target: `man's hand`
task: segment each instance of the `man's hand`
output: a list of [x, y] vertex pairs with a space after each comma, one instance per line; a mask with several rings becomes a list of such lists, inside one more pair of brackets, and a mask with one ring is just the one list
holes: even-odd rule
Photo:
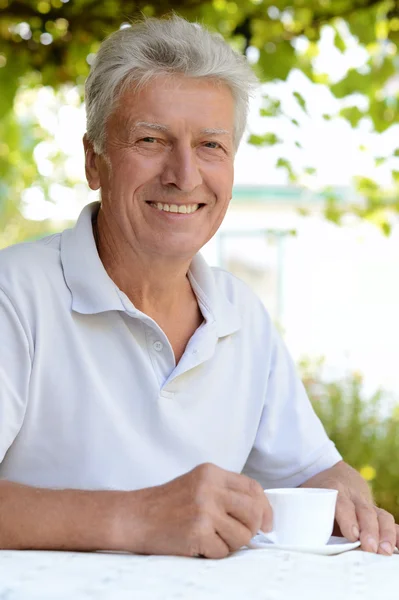
[[156, 554], [194, 556], [203, 556], [211, 558], [221, 558], [247, 544], [259, 529], [270, 531], [272, 524], [272, 510], [261, 486], [254, 480], [244, 475], [232, 473], [211, 464], [202, 464], [186, 474], [163, 485], [145, 489], [134, 492], [136, 499], [133, 508], [133, 523], [139, 523], [139, 531], [130, 529], [129, 525], [132, 521], [128, 503], [118, 517], [116, 547], [144, 554]]
[[333, 467], [322, 472], [305, 482], [301, 487], [311, 487], [337, 489], [339, 493], [337, 498], [336, 521], [343, 536], [352, 541], [360, 539], [362, 550], [388, 555], [392, 555], [394, 549], [399, 543], [399, 526], [395, 524], [393, 516], [384, 510], [375, 506], [372, 497], [370, 490], [366, 482], [357, 471], [342, 461]]
[[0, 549], [31, 549], [93, 551], [97, 550], [128, 551], [137, 553], [194, 556], [201, 555], [211, 558], [220, 558], [248, 543], [253, 535], [260, 529], [270, 531], [272, 523], [272, 510], [261, 486], [255, 481], [245, 476], [230, 472], [210, 464], [203, 464], [190, 472], [163, 485], [132, 491], [105, 490], [95, 491], [36, 488], [0, 479]]

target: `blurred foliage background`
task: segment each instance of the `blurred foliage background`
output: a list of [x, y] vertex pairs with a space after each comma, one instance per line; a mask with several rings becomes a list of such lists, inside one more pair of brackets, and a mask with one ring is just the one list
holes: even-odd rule
[[[399, 32], [399, 2], [395, 0], [161, 0], [154, 2], [143, 0], [0, 0], [0, 218], [6, 230], [1, 232], [0, 246], [19, 240], [25, 231], [29, 238], [47, 226], [23, 220], [20, 211], [21, 191], [34, 184], [45, 191], [49, 180], [39, 174], [32, 150], [48, 134], [33, 120], [23, 116], [14, 109], [26, 92], [49, 86], [57, 90], [68, 84], [77, 86], [83, 102], [83, 84], [93, 57], [105, 36], [140, 14], [162, 16], [173, 10], [191, 20], [198, 20], [219, 32], [240, 52], [251, 54], [254, 69], [262, 82], [284, 81], [294, 69], [301, 71], [310, 81], [328, 88], [335, 97], [344, 101], [338, 114], [324, 114], [326, 121], [342, 116], [355, 128], [366, 118], [375, 132], [381, 133], [398, 123], [399, 80], [397, 76]], [[398, 212], [399, 159], [397, 169], [392, 163], [392, 184], [383, 189], [371, 177], [358, 177], [355, 183], [365, 200], [365, 204], [342, 207], [331, 197], [326, 207], [326, 217], [339, 223], [343, 211], [351, 210], [362, 217], [374, 220], [388, 234], [390, 230], [391, 215]], [[335, 48], [344, 55], [352, 39], [365, 54], [366, 59], [360, 68], [349, 68], [339, 80], [332, 79], [329, 73], [319, 72], [315, 64], [324, 27], [333, 29]], [[290, 181], [295, 182], [300, 174], [282, 152], [280, 139], [274, 134], [259, 135], [255, 133], [250, 136], [250, 143], [275, 147], [276, 166], [286, 170]], [[275, 98], [265, 97], [261, 113], [265, 119], [282, 115], [281, 103]], [[300, 108], [306, 113], [307, 107], [301, 91], [297, 90], [293, 94]], [[376, 169], [393, 156], [375, 156]], [[59, 168], [57, 177], [69, 185], [68, 175]], [[291, 118], [293, 125], [299, 128], [297, 119]], [[309, 165], [306, 172], [311, 176], [313, 167]], [[399, 147], [392, 155], [399, 157]]]
[[358, 373], [350, 373], [340, 381], [325, 382], [322, 373], [323, 361], [309, 361], [303, 360], [300, 367], [305, 386], [316, 412], [323, 423], [329, 436], [335, 443], [345, 460], [360, 472], [369, 483], [372, 489], [376, 503], [390, 512], [395, 516], [395, 520], [399, 523], [399, 472], [396, 458], [399, 454], [399, 406], [393, 397], [389, 406], [381, 389], [369, 397], [365, 396], [362, 376]]
[[[326, 87], [343, 103], [336, 114], [325, 113], [324, 118], [330, 121], [340, 117], [346, 119], [355, 129], [365, 118], [375, 132], [382, 133], [398, 124], [399, 79], [397, 73], [399, 61], [399, 0], [159, 0], [155, 2], [144, 0], [0, 0], [0, 247], [31, 237], [47, 233], [49, 223], [26, 220], [21, 211], [21, 198], [24, 190], [32, 186], [39, 188], [47, 198], [51, 179], [38, 171], [34, 150], [50, 133], [22, 107], [33, 101], [43, 87], [52, 88], [61, 102], [72, 86], [78, 93], [77, 103], [83, 102], [83, 85], [93, 58], [103, 37], [139, 15], [162, 16], [173, 10], [191, 20], [198, 20], [223, 35], [235, 49], [248, 55], [261, 82], [285, 81], [293, 70], [298, 70], [313, 83]], [[346, 460], [359, 469], [372, 485], [377, 501], [399, 519], [399, 474], [394, 461], [399, 449], [398, 425], [399, 413], [396, 407], [389, 414], [380, 407], [380, 392], [369, 398], [364, 397], [361, 378], [355, 374], [339, 382], [323, 382], [321, 366], [303, 363], [302, 368], [305, 384], [317, 412]], [[326, 217], [339, 223], [344, 211], [351, 211], [362, 218], [374, 221], [389, 235], [392, 214], [399, 214], [399, 149], [375, 157], [375, 169], [397, 157], [398, 167], [393, 161], [391, 184], [383, 189], [374, 180], [373, 173], [354, 182], [365, 200], [364, 204], [343, 207], [330, 198], [326, 206]], [[352, 39], [367, 57], [360, 68], [349, 68], [338, 81], [330, 73], [318, 71], [316, 64], [322, 32], [327, 27], [333, 31], [335, 49], [344, 55]], [[296, 182], [301, 175], [282, 152], [282, 141], [274, 134], [259, 135], [254, 131], [248, 140], [255, 145], [273, 147], [278, 167], [286, 170], [289, 181]], [[280, 101], [265, 95], [261, 114], [265, 119], [282, 116], [291, 120], [299, 135], [300, 124], [291, 114], [284, 114]], [[62, 152], [48, 156], [55, 166], [54, 178], [68, 186], [78, 185], [72, 175], [64, 168]], [[298, 88], [293, 95], [302, 112], [307, 113], [306, 102]], [[312, 175], [312, 164], [306, 170]]]

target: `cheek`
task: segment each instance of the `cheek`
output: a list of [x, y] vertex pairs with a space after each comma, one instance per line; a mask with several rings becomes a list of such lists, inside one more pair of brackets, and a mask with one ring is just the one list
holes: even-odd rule
[[233, 177], [225, 173], [224, 177], [220, 177], [215, 181], [214, 192], [220, 204], [222, 209], [225, 207], [227, 208], [232, 196]]
[[205, 168], [201, 169], [204, 182], [217, 196], [225, 196], [231, 194], [234, 176], [234, 171], [233, 164], [229, 161], [216, 162], [207, 164]]
[[161, 160], [154, 157], [150, 160], [145, 160], [140, 155], [136, 155], [133, 157], [127, 157], [115, 165], [115, 169], [113, 172], [115, 181], [119, 187], [135, 189], [139, 188], [152, 180], [158, 176], [162, 167]]

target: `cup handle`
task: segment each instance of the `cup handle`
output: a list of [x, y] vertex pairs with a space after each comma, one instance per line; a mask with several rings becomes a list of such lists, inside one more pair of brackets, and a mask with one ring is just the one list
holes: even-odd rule
[[271, 531], [266, 533], [261, 530], [259, 530], [258, 533], [259, 534], [266, 538], [269, 541], [273, 543], [276, 543], [277, 539], [276, 540], [276, 535], [274, 531]]

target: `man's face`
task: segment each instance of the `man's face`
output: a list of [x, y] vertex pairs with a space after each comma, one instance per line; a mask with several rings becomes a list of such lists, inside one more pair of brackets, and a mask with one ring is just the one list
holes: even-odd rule
[[137, 92], [131, 89], [125, 91], [107, 124], [107, 138], [104, 156], [96, 156], [86, 141], [86, 170], [90, 187], [95, 190], [101, 187], [102, 209], [108, 226], [121, 235], [139, 252], [189, 259], [215, 234], [223, 219], [232, 195], [234, 146], [233, 141], [234, 115], [234, 100], [228, 87], [212, 81], [175, 76], [157, 78]]

